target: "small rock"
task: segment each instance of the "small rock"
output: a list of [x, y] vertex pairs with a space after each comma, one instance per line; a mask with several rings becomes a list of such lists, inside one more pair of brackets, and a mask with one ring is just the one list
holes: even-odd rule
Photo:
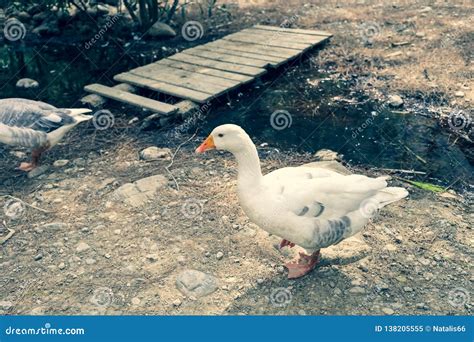
[[423, 32], [418, 32], [414, 35], [419, 38], [424, 38], [425, 37], [425, 33]]
[[454, 94], [455, 97], [459, 97], [461, 98], [465, 96], [465, 93], [461, 91], [456, 91]]
[[34, 260], [37, 261], [41, 260], [43, 257], [43, 255], [42, 254], [38, 254], [34, 256]]
[[417, 309], [422, 310], [429, 310], [429, 306], [428, 306], [424, 303], [417, 303], [416, 306]]
[[35, 88], [39, 87], [39, 83], [35, 80], [28, 78], [24, 78], [19, 80], [18, 80], [15, 87], [27, 89]]
[[350, 288], [348, 292], [354, 294], [365, 294], [365, 289], [359, 286], [355, 286], [355, 287]]
[[53, 222], [55, 223], [50, 223], [42, 226], [40, 229], [47, 232], [56, 232], [65, 231], [68, 227], [66, 223], [58, 222]]
[[395, 313], [393, 309], [385, 307], [381, 309], [384, 314], [389, 315], [393, 315]]
[[56, 160], [53, 164], [53, 166], [58, 168], [66, 166], [68, 163], [69, 165], [69, 160], [63, 159], [65, 160]]
[[139, 304], [140, 306], [141, 300], [139, 298], [135, 297], [134, 298], [133, 297], [131, 301], [132, 305], [138, 306]]
[[38, 177], [42, 175], [48, 171], [49, 167], [48, 165], [42, 165], [28, 172], [27, 177], [31, 179], [34, 178]]
[[387, 101], [389, 105], [390, 106], [394, 108], [398, 108], [402, 106], [404, 103], [403, 99], [398, 95], [391, 95], [388, 97], [388, 101]]
[[96, 260], [92, 258], [87, 258], [85, 261], [87, 265], [92, 265], [96, 263]]
[[167, 148], [159, 148], [155, 146], [153, 146], [145, 149], [140, 152], [140, 158], [147, 161], [160, 160], [170, 160], [171, 158], [171, 150]]
[[177, 300], [174, 300], [172, 304], [174, 305], [172, 306], [179, 307], [182, 303], [180, 299], [175, 299]]
[[386, 250], [390, 252], [394, 252], [397, 251], [398, 248], [395, 245], [391, 244], [386, 244], [384, 248]]
[[0, 307], [6, 310], [10, 309], [13, 305], [14, 304], [10, 301], [0, 301]]
[[403, 287], [403, 290], [406, 292], [413, 292], [413, 288], [406, 286], [407, 287]]
[[80, 253], [85, 251], [89, 249], [90, 249], [90, 247], [87, 243], [83, 242], [79, 242], [79, 243], [76, 248], [76, 252]]
[[60, 270], [64, 270], [66, 267], [65, 263], [63, 262], [61, 262], [58, 266], [58, 267]]
[[159, 37], [157, 38], [164, 37], [174, 37], [176, 36], [176, 32], [168, 25], [164, 23], [157, 21], [152, 26], [147, 32], [148, 35], [154, 37]]
[[283, 274], [285, 272], [285, 268], [282, 266], [278, 266], [276, 269], [279, 274]]
[[334, 294], [334, 295], [338, 296], [342, 295], [342, 290], [338, 289], [340, 288], [335, 288], [333, 292]]
[[201, 297], [206, 296], [216, 291], [218, 287], [218, 279], [211, 275], [195, 270], [187, 270], [182, 272], [177, 276], [176, 283], [176, 288], [184, 294], [189, 297], [194, 297], [198, 298]]
[[258, 278], [257, 280], [257, 284], [259, 284], [260, 285], [264, 283], [264, 279], [262, 278]]
[[112, 199], [116, 201], [120, 201], [125, 203], [134, 207], [138, 207], [142, 206], [154, 198], [158, 190], [164, 187], [168, 184], [168, 180], [164, 175], [160, 175], [153, 176], [141, 179], [133, 183], [127, 183], [123, 185], [114, 191], [112, 195]]
[[223, 258], [224, 254], [222, 252], [218, 252], [216, 255], [217, 260], [221, 260]]

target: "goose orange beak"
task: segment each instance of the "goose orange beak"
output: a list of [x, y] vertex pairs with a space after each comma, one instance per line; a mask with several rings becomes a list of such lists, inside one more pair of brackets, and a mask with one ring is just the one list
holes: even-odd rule
[[214, 143], [213, 137], [211, 135], [196, 149], [196, 153], [202, 153], [208, 150], [215, 149], [216, 147]]

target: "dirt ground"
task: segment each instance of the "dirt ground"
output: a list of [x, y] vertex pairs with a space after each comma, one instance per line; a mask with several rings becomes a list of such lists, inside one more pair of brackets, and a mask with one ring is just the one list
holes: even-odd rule
[[[43, 175], [31, 179], [13, 169], [25, 156], [0, 146], [0, 195], [1, 241], [14, 229], [14, 235], [0, 245], [0, 314], [292, 314], [365, 314], [369, 315], [416, 314], [472, 314], [474, 304], [472, 267], [474, 254], [472, 194], [449, 192], [438, 194], [393, 181], [409, 190], [408, 198], [384, 208], [360, 235], [322, 252], [323, 258], [320, 267], [300, 280], [287, 280], [283, 263], [295, 255], [295, 250], [276, 250], [277, 240], [249, 222], [237, 203], [235, 162], [228, 154], [218, 153], [197, 156], [192, 152], [201, 139], [169, 131], [143, 132], [125, 124], [125, 129], [98, 132], [88, 125], [81, 126], [45, 157], [44, 163], [51, 166]], [[280, 25], [282, 18], [298, 15], [297, 26], [327, 30], [335, 34], [331, 43], [319, 53], [314, 63], [339, 68], [341, 75], [365, 75], [362, 86], [376, 98], [394, 92], [423, 99], [446, 98], [439, 106], [469, 108], [473, 102], [472, 64], [472, 8], [459, 5], [407, 4], [399, 5], [301, 5], [269, 7], [245, 7], [239, 20], [228, 25], [225, 30], [255, 22]], [[138, 207], [124, 205], [112, 195], [119, 186], [154, 175], [162, 175], [169, 180], [152, 199]], [[205, 297], [184, 296], [176, 287], [178, 274], [189, 269], [202, 271], [217, 278], [218, 288]], [[264, 172], [288, 165], [298, 165], [314, 161], [313, 156], [271, 152], [262, 148]], [[140, 161], [139, 152], [149, 146], [169, 147], [175, 158], [157, 161]], [[66, 166], [52, 166], [56, 160], [69, 160]], [[356, 168], [351, 171], [375, 175], [374, 171]], [[373, 29], [359, 29], [372, 23]]]

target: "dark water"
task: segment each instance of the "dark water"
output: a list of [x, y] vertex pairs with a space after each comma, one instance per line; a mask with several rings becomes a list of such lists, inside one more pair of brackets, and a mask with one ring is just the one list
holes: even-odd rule
[[[473, 168], [465, 154], [449, 135], [436, 121], [421, 115], [395, 113], [385, 106], [370, 100], [362, 93], [353, 91], [353, 82], [337, 82], [329, 78], [330, 73], [318, 71], [308, 60], [294, 63], [291, 68], [279, 70], [266, 77], [262, 81], [222, 98], [211, 105], [211, 110], [203, 121], [202, 134], [223, 123], [235, 123], [245, 128], [258, 143], [268, 143], [270, 147], [294, 150], [300, 152], [313, 152], [323, 148], [334, 150], [344, 155], [344, 159], [352, 164], [373, 167], [415, 170], [428, 173], [416, 178], [446, 185], [454, 184], [467, 188], [472, 181]], [[170, 51], [158, 45], [151, 47], [144, 42], [138, 42], [126, 47], [112, 43], [87, 49], [81, 46], [53, 45], [42, 45], [35, 47], [20, 45], [3, 46], [0, 51], [0, 98], [21, 97], [42, 100], [61, 107], [80, 106], [79, 99], [84, 95], [83, 86], [91, 83], [114, 84], [113, 75], [161, 58]], [[16, 80], [24, 77], [32, 78], [40, 82], [40, 88], [32, 90], [20, 90], [15, 87]], [[272, 125], [271, 114], [275, 113], [284, 121]], [[291, 125], [283, 120], [291, 120]]]

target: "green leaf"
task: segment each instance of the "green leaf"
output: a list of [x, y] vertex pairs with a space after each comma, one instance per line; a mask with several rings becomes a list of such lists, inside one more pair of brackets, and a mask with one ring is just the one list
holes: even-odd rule
[[407, 180], [405, 178], [405, 181], [421, 189], [433, 192], [444, 192], [446, 189], [442, 187], [429, 183], [415, 181]]

